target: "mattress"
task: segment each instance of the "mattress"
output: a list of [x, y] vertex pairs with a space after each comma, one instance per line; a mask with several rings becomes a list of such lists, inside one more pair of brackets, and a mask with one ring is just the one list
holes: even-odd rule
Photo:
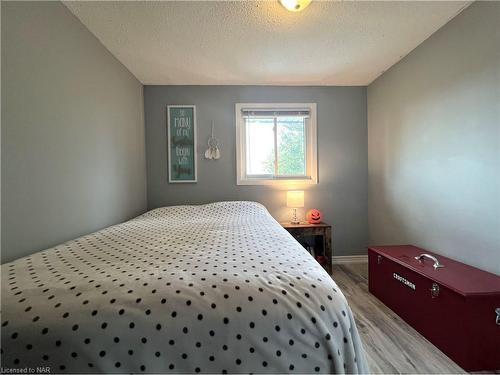
[[121, 373], [125, 372], [142, 373], [367, 373], [368, 369], [363, 349], [351, 311], [342, 292], [322, 267], [273, 219], [264, 206], [254, 202], [220, 202], [206, 205], [165, 207], [152, 210], [136, 218], [15, 261], [2, 265], [2, 333], [1, 348], [3, 369], [47, 369], [53, 373]]

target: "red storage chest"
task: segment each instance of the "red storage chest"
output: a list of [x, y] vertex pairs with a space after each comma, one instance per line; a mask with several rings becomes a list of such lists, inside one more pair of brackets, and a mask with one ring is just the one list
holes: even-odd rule
[[460, 366], [467, 371], [496, 370], [500, 369], [500, 277], [495, 275], [411, 245], [370, 247], [368, 251], [369, 263], [369, 290], [373, 294]]

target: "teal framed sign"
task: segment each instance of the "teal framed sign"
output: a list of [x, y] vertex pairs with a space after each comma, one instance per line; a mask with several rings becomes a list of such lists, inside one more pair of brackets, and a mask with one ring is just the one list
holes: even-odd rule
[[168, 163], [169, 183], [192, 183], [197, 182], [197, 168], [196, 161], [197, 157], [196, 146], [196, 109], [194, 105], [168, 105], [167, 110], [168, 155]]

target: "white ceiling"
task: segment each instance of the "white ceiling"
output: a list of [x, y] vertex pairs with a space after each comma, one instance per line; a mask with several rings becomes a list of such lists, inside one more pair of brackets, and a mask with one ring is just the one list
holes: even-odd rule
[[287, 12], [277, 1], [132, 1], [64, 1], [66, 5], [87, 27], [143, 84], [161, 85], [367, 85], [460, 12], [470, 1], [401, 1], [397, 2], [359, 1], [336, 2], [330, 1], [313, 1], [309, 7], [298, 13]]

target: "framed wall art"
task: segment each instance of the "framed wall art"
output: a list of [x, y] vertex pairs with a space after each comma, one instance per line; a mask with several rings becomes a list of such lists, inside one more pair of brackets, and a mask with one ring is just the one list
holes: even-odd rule
[[196, 152], [196, 110], [195, 105], [167, 105], [168, 165], [169, 183], [193, 183], [197, 182], [197, 178], [196, 161], [197, 157]]

